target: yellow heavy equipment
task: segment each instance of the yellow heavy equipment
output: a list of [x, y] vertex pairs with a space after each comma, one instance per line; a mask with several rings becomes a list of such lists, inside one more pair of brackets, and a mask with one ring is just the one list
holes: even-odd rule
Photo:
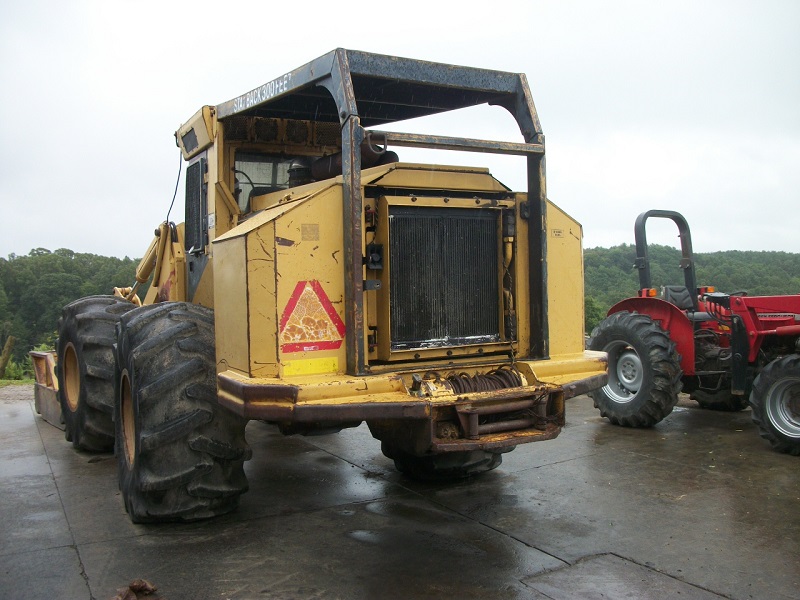
[[[65, 307], [60, 323], [57, 356], [58, 393], [68, 437], [79, 450], [116, 451], [124, 505], [135, 522], [199, 519], [231, 511], [248, 485], [243, 466], [252, 453], [244, 437], [249, 419], [272, 424], [286, 434], [330, 433], [365, 423], [387, 457], [409, 478], [444, 479], [467, 477], [499, 466], [502, 455], [522, 443], [555, 439], [564, 424], [565, 399], [603, 386], [607, 381], [606, 354], [584, 350], [582, 226], [546, 198], [543, 134], [524, 75], [337, 49], [225, 103], [203, 107], [175, 133], [185, 162], [185, 223], [162, 222], [138, 269], [134, 287], [116, 290], [116, 295], [83, 298]], [[523, 143], [381, 131], [385, 124], [485, 104], [504, 106], [519, 125]], [[513, 192], [484, 168], [400, 162], [396, 150], [405, 147], [517, 155], [527, 168], [527, 191]], [[141, 303], [136, 292], [149, 280], [150, 287]]]

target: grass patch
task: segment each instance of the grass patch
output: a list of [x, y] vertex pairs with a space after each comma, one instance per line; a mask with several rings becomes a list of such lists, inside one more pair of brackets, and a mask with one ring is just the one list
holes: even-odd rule
[[15, 385], [33, 385], [36, 381], [33, 379], [22, 379], [20, 380], [0, 380], [0, 388]]

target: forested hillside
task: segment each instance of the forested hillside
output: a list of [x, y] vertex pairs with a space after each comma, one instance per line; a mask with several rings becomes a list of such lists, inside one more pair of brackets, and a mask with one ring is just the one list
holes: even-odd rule
[[[88, 295], [111, 293], [112, 287], [132, 285], [137, 260], [76, 253], [68, 249], [50, 250], [39, 248], [24, 256], [9, 255], [8, 259], [0, 259], [0, 351], [9, 335], [16, 338], [13, 357], [17, 372], [26, 362], [27, 352], [38, 345], [53, 346], [58, 319], [63, 306], [73, 300]], [[715, 285], [719, 291], [730, 292], [744, 290], [753, 295], [800, 293], [800, 254], [781, 252], [727, 251], [695, 254], [698, 285]], [[634, 268], [635, 246], [622, 245], [609, 248], [592, 248], [584, 250], [587, 333], [603, 318], [608, 308], [617, 301], [636, 294], [639, 286], [637, 273]], [[650, 254], [654, 287], [669, 284], [683, 284], [683, 275], [679, 267], [680, 251], [668, 246], [650, 245]]]
[[13, 351], [13, 360], [17, 367], [24, 364], [28, 351], [39, 345], [53, 346], [58, 320], [62, 307], [73, 300], [87, 295], [110, 294], [114, 286], [128, 286], [133, 284], [135, 269], [139, 261], [128, 258], [124, 259], [77, 253], [67, 249], [52, 251], [38, 247], [25, 256], [10, 255], [7, 259], [0, 258], [0, 350], [9, 336], [14, 336], [16, 340]]
[[[722, 292], [746, 291], [750, 295], [800, 294], [800, 254], [783, 252], [725, 251], [709, 253], [695, 253], [695, 262], [698, 285], [712, 285]], [[639, 288], [638, 272], [633, 267], [636, 256], [635, 246], [626, 244], [609, 248], [591, 248], [584, 251], [587, 331], [591, 331], [610, 306], [623, 298], [635, 295]], [[650, 245], [649, 250], [653, 286], [672, 285], [684, 285], [683, 273], [679, 266], [681, 257], [680, 250], [668, 246]]]

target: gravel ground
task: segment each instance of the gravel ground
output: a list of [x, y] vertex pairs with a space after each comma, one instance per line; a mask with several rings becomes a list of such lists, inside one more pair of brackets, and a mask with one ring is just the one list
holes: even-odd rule
[[34, 398], [34, 389], [33, 385], [10, 385], [0, 388], [0, 402], [4, 404], [9, 404], [19, 402], [31, 402]]

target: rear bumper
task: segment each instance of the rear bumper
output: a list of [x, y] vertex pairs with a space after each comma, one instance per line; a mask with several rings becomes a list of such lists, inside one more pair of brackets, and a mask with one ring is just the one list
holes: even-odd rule
[[564, 400], [605, 385], [607, 378], [605, 354], [587, 352], [581, 355], [554, 361], [518, 361], [515, 366], [524, 379], [523, 386], [486, 392], [455, 393], [440, 389], [427, 395], [412, 391], [411, 373], [374, 375], [365, 377], [327, 376], [306, 377], [292, 380], [250, 378], [228, 370], [218, 374], [218, 394], [220, 403], [233, 412], [247, 418], [284, 424], [330, 425], [368, 422], [375, 437], [405, 446], [412, 453], [465, 451], [477, 449], [498, 450], [519, 444], [556, 438], [564, 423]]

